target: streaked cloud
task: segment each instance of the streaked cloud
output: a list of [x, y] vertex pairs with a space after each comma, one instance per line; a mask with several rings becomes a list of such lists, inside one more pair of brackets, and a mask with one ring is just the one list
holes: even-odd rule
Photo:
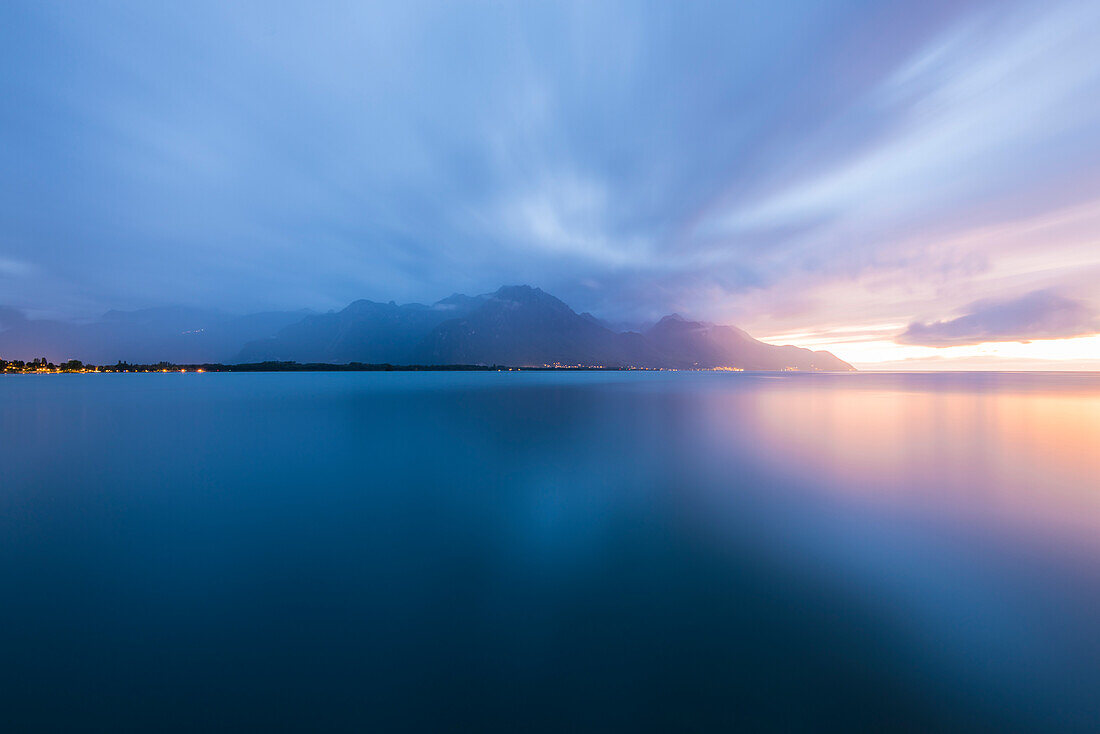
[[0, 276], [25, 277], [31, 274], [34, 269], [31, 264], [18, 260], [0, 257]]
[[1026, 342], [1044, 339], [1061, 339], [1089, 335], [1100, 332], [1100, 319], [1094, 311], [1083, 303], [1045, 290], [1029, 293], [1014, 299], [998, 301], [981, 301], [971, 304], [967, 313], [956, 318], [930, 323], [913, 323], [895, 339], [900, 344], [939, 347], [1010, 341]]

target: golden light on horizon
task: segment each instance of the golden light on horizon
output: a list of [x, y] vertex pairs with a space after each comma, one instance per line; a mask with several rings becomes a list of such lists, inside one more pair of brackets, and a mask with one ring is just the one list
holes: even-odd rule
[[781, 334], [764, 338], [767, 343], [789, 344], [814, 350], [827, 350], [860, 369], [868, 370], [881, 369], [996, 369], [999, 361], [1010, 369], [1027, 369], [1027, 363], [1034, 363], [1033, 369], [1100, 370], [1100, 334], [1060, 339], [1033, 340], [1028, 342], [1006, 341], [944, 347], [930, 347], [898, 344], [891, 338], [904, 328], [896, 323], [812, 333]]

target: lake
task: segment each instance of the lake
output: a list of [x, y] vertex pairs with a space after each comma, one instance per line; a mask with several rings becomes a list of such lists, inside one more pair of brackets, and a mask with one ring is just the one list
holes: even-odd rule
[[1100, 374], [899, 374], [502, 372], [490, 373], [103, 374], [0, 377], [0, 716], [6, 731], [310, 730], [315, 731], [1100, 731]]

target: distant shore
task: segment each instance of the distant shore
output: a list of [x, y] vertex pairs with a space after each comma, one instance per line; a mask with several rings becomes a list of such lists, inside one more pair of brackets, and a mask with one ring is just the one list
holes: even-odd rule
[[[29, 362], [0, 360], [0, 374], [59, 374], [126, 373], [285, 372], [407, 372], [444, 371], [535, 371], [562, 370], [587, 371], [671, 371], [663, 368], [552, 364], [548, 365], [515, 367], [500, 365], [409, 365], [375, 364], [354, 362], [343, 364], [319, 363], [301, 363], [290, 361], [273, 361], [237, 364], [208, 363], [200, 364], [179, 364], [163, 362], [152, 364], [133, 364], [122, 362], [111, 365], [89, 365], [75, 360], [60, 364], [55, 364], [42, 359]], [[732, 368], [719, 368], [719, 371], [740, 371]]]

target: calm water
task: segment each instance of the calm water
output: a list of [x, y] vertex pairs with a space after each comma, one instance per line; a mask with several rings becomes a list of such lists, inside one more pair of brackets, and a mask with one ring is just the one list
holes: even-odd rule
[[710, 731], [1097, 731], [1100, 727], [1100, 374], [780, 375], [693, 373], [332, 373], [18, 376], [0, 378], [0, 715], [5, 730]]

